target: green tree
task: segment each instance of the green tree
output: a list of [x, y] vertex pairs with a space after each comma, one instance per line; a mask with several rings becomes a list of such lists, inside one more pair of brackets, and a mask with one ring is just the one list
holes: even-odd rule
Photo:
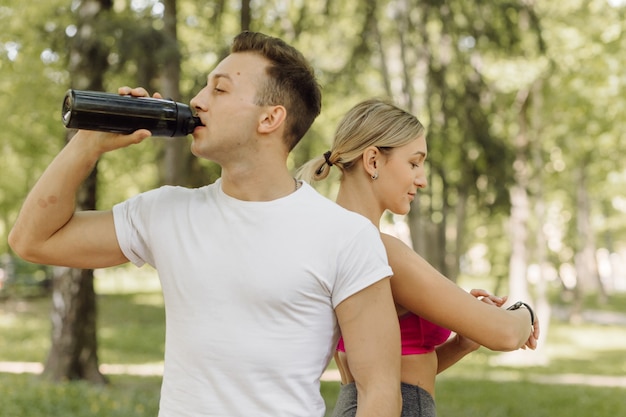
[[[417, 115], [428, 128], [430, 184], [408, 217], [415, 249], [451, 278], [476, 271], [467, 267], [475, 248], [483, 248], [490, 267], [480, 271], [520, 294], [527, 292], [540, 304], [547, 304], [547, 292], [559, 281], [565, 295], [576, 297], [578, 310], [588, 292], [610, 295], [611, 281], [594, 263], [597, 246], [612, 252], [625, 251], [626, 227], [625, 165], [623, 161], [625, 96], [622, 69], [626, 64], [624, 26], [626, 7], [617, 0], [571, 0], [560, 2], [491, 2], [387, 0], [279, 2], [160, 0], [141, 2], [115, 2], [115, 10], [96, 20], [97, 39], [107, 62], [92, 61], [108, 69], [101, 78], [79, 77], [73, 59], [89, 49], [89, 43], [76, 44], [68, 50], [68, 40], [81, 40], [75, 13], [87, 3], [56, 0], [38, 4], [5, 0], [0, 7], [0, 109], [3, 113], [0, 161], [0, 214], [1, 252], [7, 250], [6, 235], [25, 195], [63, 143], [64, 130], [60, 117], [61, 99], [68, 85], [113, 91], [120, 85], [139, 85], [186, 103], [206, 82], [206, 75], [227, 52], [231, 38], [245, 27], [284, 38], [310, 57], [323, 87], [323, 113], [289, 159], [294, 169], [312, 156], [326, 152], [339, 118], [356, 102], [371, 96], [388, 96]], [[116, 202], [163, 183], [199, 186], [216, 180], [220, 167], [190, 155], [187, 140], [154, 138], [139, 145], [103, 156], [98, 165], [96, 207], [109, 208]], [[318, 189], [332, 198], [336, 183], [326, 182]], [[526, 280], [530, 270], [535, 272], [531, 286]], [[579, 268], [578, 275], [559, 272]]]
[[[57, 268], [53, 280], [52, 338], [51, 348], [44, 369], [44, 376], [56, 381], [79, 379], [85, 379], [95, 383], [105, 383], [106, 379], [99, 371], [97, 350], [96, 306], [93, 282], [93, 270], [66, 268]], [[104, 86], [104, 76], [108, 66], [109, 46], [98, 36], [100, 32], [99, 23], [105, 21], [113, 5], [111, 0], [84, 0], [78, 4], [76, 11], [76, 32], [69, 45], [69, 71], [72, 87], [81, 90], [103, 91]], [[92, 210], [96, 208], [97, 174], [97, 165], [80, 188], [76, 200], [77, 210]]]
[[550, 255], [556, 267], [573, 266], [575, 270], [572, 283], [566, 274], [561, 275], [565, 292], [573, 291], [575, 299], [572, 318], [579, 317], [585, 296], [594, 292], [601, 300], [608, 295], [605, 286], [612, 281], [601, 282], [596, 257], [599, 241], [610, 251], [620, 250], [615, 243], [624, 239], [623, 209], [619, 208], [618, 198], [624, 193], [614, 186], [624, 182], [619, 177], [625, 168], [620, 155], [624, 148], [623, 112], [625, 103], [622, 99], [625, 83], [620, 69], [626, 62], [621, 51], [625, 45], [623, 30], [626, 10], [624, 2], [591, 1], [565, 2], [559, 5], [543, 4], [540, 11], [544, 16], [544, 31], [548, 46], [548, 55], [553, 69], [541, 92], [548, 112], [542, 113], [542, 131], [544, 152], [547, 156], [546, 181], [553, 192], [546, 196], [549, 205], [561, 207], [559, 215], [548, 225], [562, 234]]
[[[50, 35], [67, 20], [65, 15], [55, 15], [59, 1], [37, 4], [8, 0], [0, 5], [0, 23], [3, 29], [0, 33], [0, 110], [2, 114], [0, 142], [0, 165], [2, 169], [0, 176], [0, 234], [3, 238], [0, 242], [0, 253], [5, 253], [8, 249], [6, 237], [24, 197], [47, 163], [49, 159], [63, 143], [62, 134], [64, 129], [60, 121], [61, 102], [64, 89], [56, 90], [55, 87], [67, 81], [67, 75], [61, 62], [62, 58], [49, 44]], [[46, 23], [42, 16], [53, 16]]]

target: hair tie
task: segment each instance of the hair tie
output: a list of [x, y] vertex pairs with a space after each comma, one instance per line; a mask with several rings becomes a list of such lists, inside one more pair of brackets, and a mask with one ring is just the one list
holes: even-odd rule
[[316, 171], [316, 175], [320, 175], [324, 169], [324, 166], [327, 165], [330, 167], [334, 165], [333, 164], [330, 160], [331, 151], [328, 151], [323, 154], [325, 161], [325, 163], [320, 166]]
[[328, 151], [324, 153], [324, 156], [326, 164], [330, 167], [334, 165], [333, 164], [330, 160], [331, 152], [332, 151]]

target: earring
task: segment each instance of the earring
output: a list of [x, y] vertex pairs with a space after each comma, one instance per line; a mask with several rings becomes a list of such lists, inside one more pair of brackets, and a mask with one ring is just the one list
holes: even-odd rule
[[376, 172], [371, 176], [372, 180], [377, 180], [378, 178], [378, 172]]

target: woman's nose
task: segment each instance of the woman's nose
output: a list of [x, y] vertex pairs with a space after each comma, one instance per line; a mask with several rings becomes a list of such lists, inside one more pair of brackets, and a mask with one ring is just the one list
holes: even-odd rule
[[419, 188], [423, 188], [422, 189], [427, 187], [428, 183], [425, 173], [417, 176], [416, 177], [414, 180], [414, 184]]

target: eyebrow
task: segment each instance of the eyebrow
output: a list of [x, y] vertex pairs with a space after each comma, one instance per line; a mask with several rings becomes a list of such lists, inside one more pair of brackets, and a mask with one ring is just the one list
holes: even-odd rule
[[218, 79], [223, 78], [228, 80], [232, 82], [232, 78], [228, 74], [224, 73], [217, 73], [213, 74], [209, 74], [208, 78], [207, 76], [207, 81], [209, 81], [212, 79]]

